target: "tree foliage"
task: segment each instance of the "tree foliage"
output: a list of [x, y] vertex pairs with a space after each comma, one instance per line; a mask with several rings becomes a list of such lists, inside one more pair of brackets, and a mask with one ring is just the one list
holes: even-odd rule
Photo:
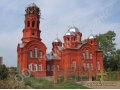
[[6, 66], [4, 65], [0, 65], [0, 79], [2, 79], [2, 80], [7, 78], [8, 76], [8, 70]]
[[99, 43], [99, 49], [103, 51], [103, 55], [104, 59], [103, 62], [104, 60], [104, 66], [105, 70], [112, 69], [110, 70], [115, 71], [120, 70], [120, 49], [116, 50], [116, 46], [115, 48], [116, 43], [113, 41], [115, 41], [116, 33], [113, 31], [109, 31], [103, 34], [100, 34], [96, 36]]
[[103, 51], [104, 57], [108, 57], [114, 54], [115, 54], [116, 47], [115, 49], [115, 47], [116, 43], [114, 43], [116, 35], [117, 34], [113, 31], [108, 31], [108, 32], [104, 34], [98, 34], [100, 35], [96, 36], [98, 41], [99, 41], [99, 49]]

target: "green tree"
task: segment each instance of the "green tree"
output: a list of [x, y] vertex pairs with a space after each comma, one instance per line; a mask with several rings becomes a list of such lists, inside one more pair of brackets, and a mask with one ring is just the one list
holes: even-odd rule
[[0, 79], [2, 79], [2, 80], [7, 78], [8, 76], [8, 70], [6, 66], [4, 65], [0, 65]]
[[[99, 49], [103, 51], [103, 55], [104, 61], [103, 59], [104, 63], [104, 67], [106, 71], [108, 68], [109, 68], [115, 70], [116, 70], [116, 65], [115, 67], [116, 63], [114, 59], [115, 54], [116, 52], [116, 48], [115, 47], [116, 43], [114, 43], [116, 35], [117, 34], [113, 31], [109, 31], [103, 34], [100, 34], [96, 36], [99, 43]], [[113, 63], [112, 65], [110, 64]], [[114, 66], [114, 69], [113, 68]]]

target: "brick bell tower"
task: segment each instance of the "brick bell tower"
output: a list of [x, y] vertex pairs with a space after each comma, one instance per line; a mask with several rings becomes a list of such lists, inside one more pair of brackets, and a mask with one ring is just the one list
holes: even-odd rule
[[32, 40], [37, 39], [41, 41], [40, 35], [41, 31], [39, 30], [39, 26], [40, 20], [39, 22], [40, 14], [40, 10], [34, 3], [30, 5], [29, 5], [25, 11], [26, 11], [25, 17], [25, 21], [23, 22], [25, 22], [25, 26], [23, 30], [23, 35], [22, 42], [25, 43], [26, 43]]
[[40, 17], [40, 10], [37, 5], [33, 3], [31, 4], [26, 8], [25, 13], [26, 11], [25, 16], [25, 22], [24, 20], [25, 25], [23, 31], [22, 43], [19, 43], [17, 48], [18, 58], [18, 69], [21, 74], [26, 74], [26, 72], [31, 75], [35, 77], [42, 77], [46, 76], [46, 59], [45, 57], [46, 53], [46, 49], [47, 49], [45, 45], [42, 41], [40, 37], [40, 34], [41, 32], [39, 28], [40, 20], [39, 21]]

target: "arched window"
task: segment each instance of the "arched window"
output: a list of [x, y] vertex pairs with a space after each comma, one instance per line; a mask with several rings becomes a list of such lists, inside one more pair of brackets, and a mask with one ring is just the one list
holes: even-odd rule
[[90, 59], [92, 59], [92, 53], [90, 53]]
[[30, 27], [30, 21], [27, 21], [27, 27]]
[[97, 69], [100, 70], [100, 63], [101, 62], [97, 61]]
[[91, 64], [87, 63], [87, 69], [90, 70], [90, 65]]
[[38, 67], [37, 69], [37, 64], [34, 64], [33, 70], [36, 71], [37, 71]]
[[32, 70], [32, 64], [28, 64], [28, 68], [31, 72]]
[[87, 70], [86, 64], [84, 62], [83, 66], [84, 70]]
[[67, 37], [67, 41], [69, 41], [69, 37]]
[[37, 58], [37, 48], [34, 48], [34, 57]]
[[48, 63], [47, 67], [47, 71], [50, 71], [50, 65]]
[[72, 66], [71, 64], [72, 70], [73, 71], [77, 70], [76, 69], [76, 61], [72, 61]]
[[32, 55], [32, 50], [31, 50], [29, 51], [28, 52], [28, 57], [30, 58], [34, 57]]
[[87, 49], [86, 52], [86, 59], [89, 59], [89, 53]]
[[56, 70], [59, 71], [59, 65], [56, 65]]
[[42, 71], [42, 64], [41, 64], [39, 65], [38, 66], [38, 71]]
[[85, 57], [85, 53], [82, 54], [82, 58], [84, 61]]
[[39, 58], [42, 58], [42, 52], [43, 51], [39, 50]]
[[35, 25], [35, 21], [32, 21], [32, 27], [36, 26]]
[[54, 71], [55, 64], [54, 66], [53, 64], [51, 70]]
[[91, 70], [93, 70], [93, 64], [91, 62]]

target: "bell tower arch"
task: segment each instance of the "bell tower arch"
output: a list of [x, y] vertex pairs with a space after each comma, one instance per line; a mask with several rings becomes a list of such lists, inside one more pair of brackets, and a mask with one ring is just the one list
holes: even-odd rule
[[26, 11], [25, 16], [25, 21], [24, 22], [25, 26], [24, 24], [23, 35], [22, 42], [25, 43], [26, 43], [32, 40], [37, 39], [41, 41], [40, 34], [41, 32], [39, 28], [40, 20], [39, 21], [40, 17], [41, 13], [40, 14], [40, 9], [33, 3], [31, 4], [26, 8], [25, 13]]

